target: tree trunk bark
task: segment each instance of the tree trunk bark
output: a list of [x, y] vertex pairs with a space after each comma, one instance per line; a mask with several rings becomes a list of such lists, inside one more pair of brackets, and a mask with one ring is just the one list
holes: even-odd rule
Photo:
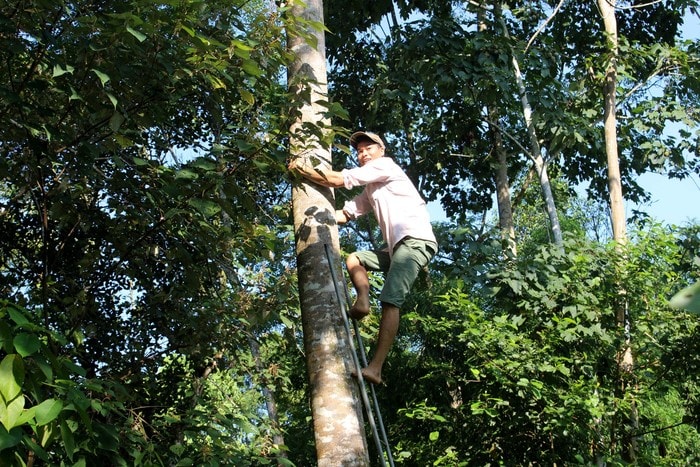
[[[538, 141], [532, 117], [532, 111], [527, 94], [517, 58], [511, 50], [511, 60], [520, 97], [529, 138], [530, 146], [530, 152], [529, 156], [533, 162], [539, 179], [546, 210], [550, 224], [550, 229], [552, 236], [553, 243], [563, 248], [563, 238], [562, 233], [547, 171], [547, 164], [542, 155], [541, 148]], [[499, 1], [494, 1], [494, 12], [501, 25], [505, 36], [509, 38], [509, 32], [501, 14], [501, 9]]]
[[[279, 447], [284, 446], [285, 442], [280, 427], [276, 401], [275, 395], [273, 390], [269, 389], [267, 382], [263, 380], [261, 383], [263, 395], [265, 402], [266, 409], [271, 425], [273, 431], [272, 436], [272, 440], [275, 447]], [[259, 344], [254, 337], [249, 337], [248, 340], [257, 371], [259, 375], [263, 375], [265, 370], [261, 357]], [[288, 455], [285, 451], [281, 450], [277, 453], [278, 463], [279, 466], [284, 465], [283, 459], [288, 459]]]
[[626, 232], [626, 222], [624, 210], [618, 152], [616, 126], [616, 93], [617, 79], [616, 66], [618, 51], [618, 39], [615, 12], [616, 0], [598, 0], [598, 4], [604, 23], [611, 55], [607, 69], [603, 88], [604, 94], [604, 126], [605, 144], [608, 172], [608, 179], [613, 237], [618, 243], [625, 243], [627, 239]]
[[[501, 240], [503, 248], [507, 255], [513, 258], [517, 257], [517, 247], [515, 235], [512, 206], [510, 192], [510, 186], [508, 176], [508, 161], [507, 154], [503, 146], [502, 136], [500, 128], [491, 125], [492, 142], [492, 146], [497, 155], [497, 162], [495, 178], [497, 202]], [[490, 122], [498, 122], [498, 113], [496, 109], [487, 106], [487, 111]], [[477, 14], [479, 22], [479, 30], [484, 31], [487, 27], [485, 21], [483, 20], [484, 10], [479, 9]]]
[[509, 183], [508, 176], [507, 155], [503, 147], [501, 135], [499, 130], [493, 128], [494, 146], [498, 160], [496, 176], [496, 184], [497, 202], [501, 240], [504, 249], [510, 257], [515, 258], [517, 255], [517, 246], [515, 234]]
[[[604, 101], [604, 134], [608, 173], [608, 181], [613, 237], [620, 250], [627, 241], [625, 216], [619, 162], [616, 126], [616, 101], [617, 71], [616, 67], [619, 50], [617, 26], [615, 12], [616, 0], [596, 0], [603, 19], [610, 56], [606, 71], [603, 87]], [[617, 361], [620, 377], [618, 392], [618, 397], [624, 398], [630, 387], [634, 387], [634, 360], [628, 328], [629, 324], [627, 292], [623, 286], [618, 291], [619, 302], [616, 311], [616, 320], [618, 325], [625, 334], [625, 345], [618, 353]], [[638, 448], [634, 434], [638, 426], [638, 414], [635, 400], [632, 398], [630, 413], [623, 415], [623, 422], [619, 429], [622, 434], [621, 447], [623, 459], [631, 463], [635, 462]], [[622, 256], [619, 261], [625, 261]]]
[[[349, 343], [330, 271], [331, 267], [337, 268], [337, 277], [341, 277], [338, 232], [335, 216], [333, 190], [310, 183], [300, 182], [294, 184], [292, 195], [300, 301], [313, 422], [318, 467], [369, 466], [369, 459], [357, 382], [351, 377], [352, 361]], [[299, 116], [290, 129], [290, 157], [311, 156], [316, 162], [331, 165], [330, 144], [322, 127], [326, 124], [322, 102], [327, 101], [327, 75], [325, 53], [325, 40], [323, 31], [309, 29], [300, 34], [288, 31], [288, 48], [296, 56], [295, 61], [288, 69], [288, 82], [290, 89], [300, 100]], [[295, 2], [290, 14], [323, 25], [323, 0], [307, 0], [304, 7]], [[332, 252], [332, 264], [328, 264], [325, 252], [326, 243]], [[312, 41], [305, 39], [305, 35], [313, 37]]]

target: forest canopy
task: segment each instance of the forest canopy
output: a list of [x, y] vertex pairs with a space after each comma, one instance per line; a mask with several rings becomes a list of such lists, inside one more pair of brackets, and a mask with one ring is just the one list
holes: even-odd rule
[[[286, 42], [292, 34], [319, 48], [313, 34], [324, 30], [329, 83], [322, 121], [304, 127], [331, 151], [336, 169], [355, 164], [347, 139], [354, 129], [370, 129], [384, 135], [390, 154], [412, 178], [425, 200], [441, 204], [447, 219], [433, 224], [441, 249], [402, 310], [402, 324], [378, 394], [395, 462], [405, 465], [454, 465], [593, 464], [688, 465], [700, 461], [700, 343], [696, 284], [700, 277], [700, 224], [666, 225], [640, 211], [624, 220], [624, 239], [614, 227], [605, 85], [613, 82], [616, 154], [623, 203], [648, 201], [650, 196], [636, 181], [644, 173], [660, 173], [672, 180], [700, 177], [700, 46], [682, 36], [684, 21], [699, 21], [697, 0], [607, 2], [617, 19], [617, 34], [607, 33], [600, 2], [325, 1], [323, 25], [292, 13], [297, 3], [254, 0], [4, 1], [0, 5], [0, 453], [1, 465], [316, 465], [309, 399], [313, 388], [307, 378], [290, 191], [299, 181], [288, 172], [290, 130], [310, 96], [311, 81], [290, 85], [288, 71], [297, 58]], [[342, 255], [382, 240], [371, 218], [339, 230]], [[363, 335], [374, 336], [379, 318], [375, 311], [359, 326]], [[678, 308], [668, 302], [682, 290], [689, 294]], [[350, 193], [338, 189], [334, 200], [339, 206]], [[678, 202], [694, 207], [697, 192]]]

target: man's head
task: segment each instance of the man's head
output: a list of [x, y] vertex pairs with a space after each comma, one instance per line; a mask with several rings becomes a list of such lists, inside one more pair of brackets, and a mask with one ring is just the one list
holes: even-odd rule
[[357, 149], [358, 144], [363, 141], [375, 143], [379, 145], [380, 147], [385, 148], [385, 144], [380, 136], [376, 134], [371, 132], [357, 131], [350, 136], [350, 143], [353, 148]]
[[376, 133], [358, 131], [352, 134], [350, 138], [350, 144], [357, 152], [358, 163], [362, 166], [370, 161], [384, 156], [385, 150], [385, 146], [383, 141]]

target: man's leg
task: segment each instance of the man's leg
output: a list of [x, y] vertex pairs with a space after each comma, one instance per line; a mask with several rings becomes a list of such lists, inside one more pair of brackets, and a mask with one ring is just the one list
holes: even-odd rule
[[374, 384], [380, 384], [382, 381], [381, 375], [383, 365], [390, 350], [398, 330], [400, 317], [399, 308], [393, 305], [386, 303], [382, 303], [382, 313], [377, 343], [373, 357], [368, 366], [362, 369], [363, 378]]
[[374, 355], [371, 362], [362, 371], [364, 378], [376, 385], [381, 382], [382, 368], [385, 360], [392, 346], [399, 327], [399, 311], [421, 269], [429, 262], [434, 253], [435, 249], [429, 246], [427, 242], [407, 237], [395, 248], [393, 257], [390, 261], [383, 288], [379, 298], [382, 304], [382, 314], [377, 342]]
[[369, 294], [370, 288], [367, 270], [360, 262], [359, 258], [354, 254], [350, 254], [346, 261], [347, 270], [356, 292], [356, 300], [349, 312], [350, 316], [355, 319], [361, 319], [368, 315], [370, 311], [370, 301]]

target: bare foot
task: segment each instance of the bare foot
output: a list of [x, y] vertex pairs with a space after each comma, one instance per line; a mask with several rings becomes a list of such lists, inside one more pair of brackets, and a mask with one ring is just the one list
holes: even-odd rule
[[360, 320], [367, 316], [370, 312], [369, 299], [368, 297], [362, 297], [358, 296], [355, 302], [348, 313], [352, 319]]
[[[381, 373], [377, 373], [372, 370], [368, 367], [361, 369], [363, 379], [371, 383], [376, 385], [383, 384], [381, 377]], [[355, 370], [351, 371], [352, 376], [357, 377], [357, 374]]]

